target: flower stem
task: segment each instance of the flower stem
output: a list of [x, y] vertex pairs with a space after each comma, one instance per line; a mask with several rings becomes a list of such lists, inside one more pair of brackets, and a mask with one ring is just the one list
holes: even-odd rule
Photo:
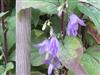
[[[65, 15], [64, 10], [63, 12], [62, 10], [61, 19], [61, 32], [64, 36], [64, 13]], [[66, 8], [66, 0], [64, 2], [63, 10]]]

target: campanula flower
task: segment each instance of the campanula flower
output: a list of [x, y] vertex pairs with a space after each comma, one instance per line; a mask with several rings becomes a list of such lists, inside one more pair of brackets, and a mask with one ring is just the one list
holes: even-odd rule
[[42, 54], [46, 53], [47, 55], [47, 57], [45, 61], [44, 60], [45, 64], [48, 64], [49, 65], [48, 70], [48, 75], [51, 75], [53, 69], [56, 68], [60, 68], [61, 66], [61, 64], [57, 57], [57, 54], [59, 50], [59, 43], [58, 39], [54, 36], [49, 37], [51, 38], [45, 40], [38, 44], [33, 47], [35, 47], [39, 49], [39, 53]]
[[57, 38], [55, 37], [51, 37], [50, 40], [50, 44], [49, 42], [50, 47], [50, 51], [49, 49], [50, 54], [54, 57], [56, 56], [59, 50], [59, 42]]
[[77, 16], [78, 15], [72, 14], [69, 16], [69, 21], [66, 29], [66, 33], [70, 36], [76, 36], [78, 33], [77, 34], [78, 28], [79, 25], [84, 26], [85, 26], [85, 25], [84, 21]]

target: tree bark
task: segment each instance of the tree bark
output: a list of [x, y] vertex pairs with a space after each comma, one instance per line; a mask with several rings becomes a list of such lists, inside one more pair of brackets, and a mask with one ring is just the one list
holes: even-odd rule
[[[26, 9], [22, 11], [18, 14], [17, 12], [16, 16], [16, 75], [31, 75], [30, 72], [30, 57], [31, 43], [31, 13], [30, 9]], [[17, 9], [15, 10], [17, 11]]]

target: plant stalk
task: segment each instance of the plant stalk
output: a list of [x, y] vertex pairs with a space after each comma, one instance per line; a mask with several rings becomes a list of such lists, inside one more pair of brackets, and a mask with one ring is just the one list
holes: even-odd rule
[[[61, 32], [64, 36], [65, 29], [64, 31], [64, 13], [65, 15], [64, 11], [62, 11], [61, 18]], [[63, 10], [65, 10], [66, 6], [66, 0], [64, 2]]]

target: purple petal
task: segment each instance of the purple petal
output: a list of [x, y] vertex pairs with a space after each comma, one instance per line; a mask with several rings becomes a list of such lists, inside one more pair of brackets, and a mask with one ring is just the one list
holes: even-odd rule
[[49, 64], [48, 71], [48, 75], [52, 75], [51, 74], [54, 67], [53, 64]]
[[53, 56], [51, 55], [49, 55], [48, 59], [47, 59], [43, 62], [46, 64], [50, 64], [53, 58]]
[[60, 61], [56, 61], [55, 66], [56, 68], [60, 69], [61, 68], [61, 64]]
[[49, 50], [49, 41], [47, 39], [45, 40], [40, 43], [36, 45], [34, 45], [34, 47], [39, 49], [39, 53], [42, 54], [43, 54], [47, 51]]
[[70, 25], [73, 25], [78, 23], [78, 18], [75, 14], [71, 14], [70, 17]]
[[67, 26], [66, 31], [66, 33], [70, 36], [77, 36], [78, 27], [78, 23], [79, 24], [83, 26], [85, 26], [85, 25], [84, 21], [80, 19], [77, 15], [73, 14], [71, 14], [69, 18], [70, 19]]
[[76, 36], [77, 34], [77, 30], [72, 29], [71, 32], [72, 36]]
[[55, 57], [57, 53], [59, 50], [59, 42], [56, 37], [52, 37], [50, 40], [50, 51], [49, 51], [51, 55]]
[[83, 20], [82, 21], [79, 17], [78, 19], [78, 23], [82, 26], [86, 26], [86, 25]]

